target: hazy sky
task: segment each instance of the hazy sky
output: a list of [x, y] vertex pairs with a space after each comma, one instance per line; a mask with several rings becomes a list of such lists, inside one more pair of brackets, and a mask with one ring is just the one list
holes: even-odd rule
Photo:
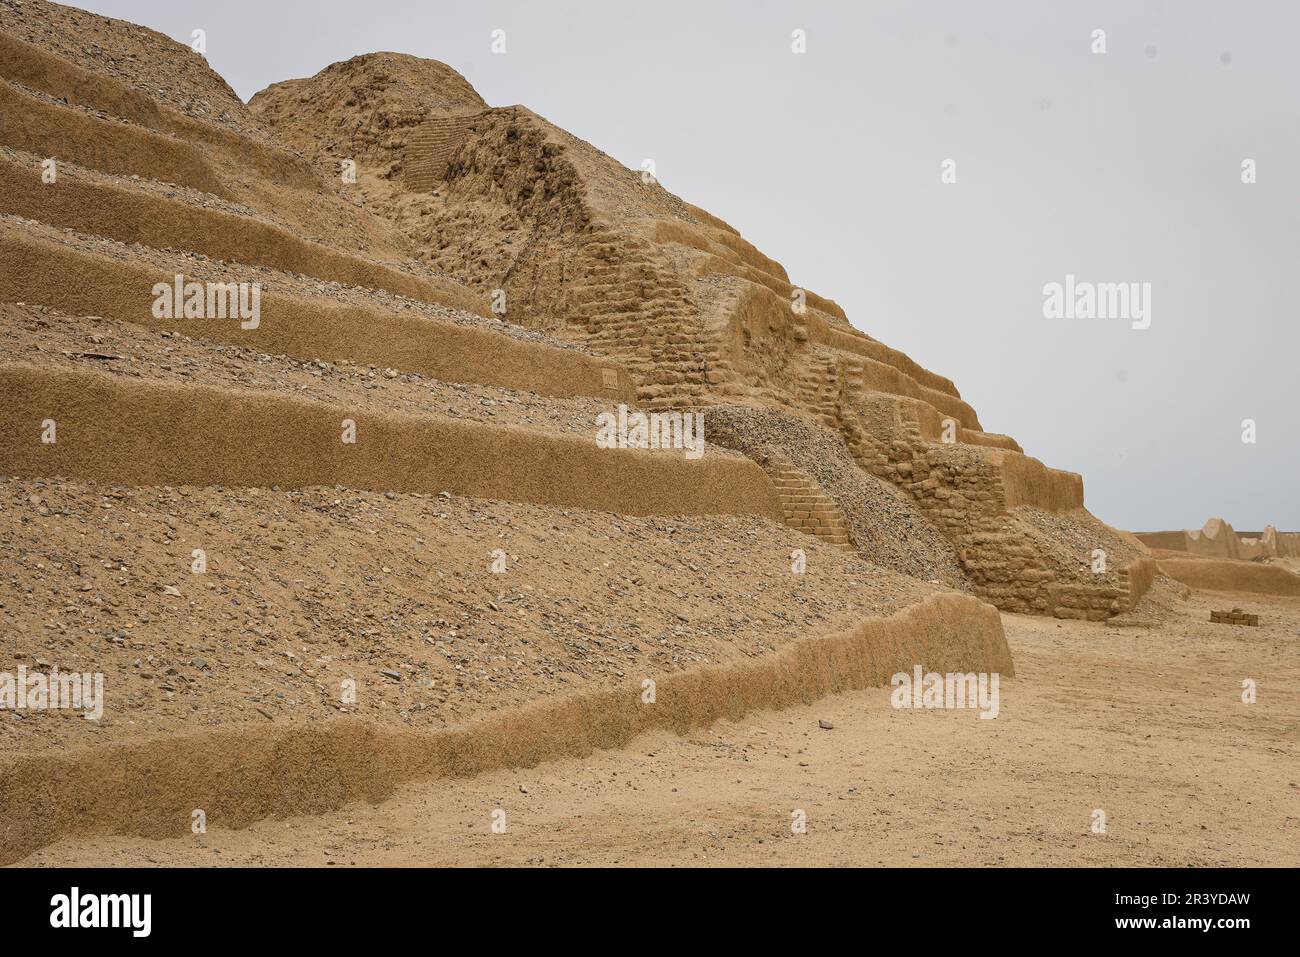
[[[838, 300], [856, 326], [954, 380], [988, 430], [1010, 434], [1049, 465], [1083, 472], [1088, 508], [1110, 524], [1136, 529], [1195, 527], [1219, 514], [1241, 529], [1300, 529], [1299, 331], [1285, 284], [1300, 263], [1300, 127], [1298, 120], [1300, 4], [1259, 0], [940, 2], [758, 2], [747, 0], [444, 2], [440, 0], [87, 0], [79, 6], [147, 25], [187, 43], [195, 26], [207, 30], [207, 59], [245, 100], [274, 80], [305, 76], [356, 54], [388, 49], [442, 60], [464, 73], [490, 105], [524, 104], [636, 169], [650, 157], [664, 187], [720, 216], [787, 268], [794, 282]], [[1044, 318], [1044, 286], [1069, 274], [1081, 282], [1151, 283], [1151, 327], [1135, 331], [1126, 319]], [[489, 49], [495, 29], [506, 31], [506, 54]], [[940, 182], [945, 159], [956, 161], [956, 183]], [[806, 31], [806, 54], [790, 50], [795, 29]], [[1243, 419], [1256, 422], [1257, 442], [1242, 442]], [[1257, 183], [1242, 184], [1245, 159], [1255, 160]], [[1106, 53], [1091, 52], [1096, 28], [1106, 30]]]

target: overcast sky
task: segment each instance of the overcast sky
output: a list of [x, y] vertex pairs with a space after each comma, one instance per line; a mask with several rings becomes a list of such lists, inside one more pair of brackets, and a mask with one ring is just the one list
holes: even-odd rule
[[[455, 2], [451, 0], [86, 0], [81, 7], [144, 24], [186, 42], [195, 26], [207, 30], [207, 59], [244, 99], [276, 80], [311, 75], [332, 62], [382, 49], [439, 59], [461, 71], [492, 106], [522, 103], [634, 168], [653, 158], [663, 186], [720, 216], [787, 268], [794, 282], [837, 300], [856, 326], [954, 380], [988, 431], [1008, 433], [1046, 464], [1083, 473], [1088, 508], [1110, 524], [1137, 530], [1194, 527], [1219, 514], [1241, 529], [1300, 529], [1297, 309], [1285, 284], [1300, 265], [1299, 5], [1290, 2], [1169, 0], [858, 2], [720, 0]], [[1151, 283], [1150, 327], [1136, 330], [1128, 319], [1044, 318], [1044, 285], [1079, 281]], [[955, 160], [956, 183], [941, 183], [941, 163]], [[495, 29], [506, 31], [506, 54], [489, 49]], [[806, 54], [791, 52], [795, 29], [806, 31]], [[1257, 183], [1241, 182], [1245, 159], [1255, 160]], [[1242, 442], [1244, 419], [1256, 422], [1256, 443]], [[1097, 29], [1105, 30], [1106, 53], [1091, 52]]]

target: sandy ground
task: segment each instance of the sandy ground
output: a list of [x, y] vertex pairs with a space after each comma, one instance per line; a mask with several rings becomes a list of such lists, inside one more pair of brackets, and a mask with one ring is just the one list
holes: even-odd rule
[[[980, 721], [975, 711], [894, 711], [885, 688], [843, 695], [789, 711], [760, 713], [683, 738], [665, 734], [645, 735], [626, 750], [469, 779], [419, 782], [378, 807], [354, 806], [326, 816], [263, 822], [251, 828], [172, 840], [104, 839], [59, 843], [28, 858], [24, 865], [906, 865], [1300, 865], [1300, 660], [1300, 600], [1202, 593], [1158, 616], [1124, 625], [1003, 616], [1019, 677], [1002, 683], [1000, 716]], [[1260, 628], [1210, 625], [1208, 610], [1236, 604], [1263, 615]], [[1242, 703], [1242, 680], [1257, 682], [1257, 702]], [[1107, 815], [1107, 834], [1090, 833], [1097, 808]], [[806, 812], [807, 833], [791, 833], [794, 811]], [[492, 833], [493, 811], [505, 811], [505, 833]]]

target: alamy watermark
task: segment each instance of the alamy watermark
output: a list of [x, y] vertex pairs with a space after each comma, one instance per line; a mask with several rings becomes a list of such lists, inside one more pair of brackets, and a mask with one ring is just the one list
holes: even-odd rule
[[616, 413], [604, 412], [596, 416], [597, 433], [596, 442], [599, 448], [684, 449], [686, 459], [699, 459], [705, 451], [704, 416], [703, 412], [630, 412], [626, 404], [620, 404]]
[[86, 720], [98, 720], [103, 715], [103, 673], [60, 672], [57, 667], [47, 674], [42, 672], [29, 672], [26, 666], [19, 665], [16, 673], [0, 672], [0, 710], [22, 711], [71, 710], [83, 711]]
[[154, 298], [152, 314], [155, 319], [239, 319], [241, 328], [246, 330], [257, 329], [260, 323], [261, 286], [258, 282], [249, 283], [184, 281], [182, 274], [176, 274], [172, 283], [161, 282], [154, 285], [152, 291]]
[[979, 709], [981, 719], [995, 719], [999, 712], [999, 673], [950, 673], [926, 672], [918, 663], [912, 673], [900, 672], [891, 677], [891, 705], [896, 709]]
[[73, 886], [68, 894], [56, 894], [51, 899], [50, 927], [58, 929], [95, 928], [117, 928], [130, 929], [134, 938], [149, 938], [151, 931], [152, 895], [147, 893], [100, 894], [82, 893], [79, 887]]
[[1147, 330], [1151, 323], [1151, 282], [1102, 282], [1078, 281], [1073, 274], [1067, 274], [1064, 283], [1050, 282], [1043, 286], [1043, 316], [1049, 319], [1116, 319], [1129, 320], [1133, 329]]

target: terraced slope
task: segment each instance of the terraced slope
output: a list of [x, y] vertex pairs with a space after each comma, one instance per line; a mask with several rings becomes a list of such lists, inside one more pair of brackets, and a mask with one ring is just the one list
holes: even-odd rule
[[[718, 219], [521, 106], [488, 108], [449, 67], [382, 52], [332, 66], [312, 78], [276, 84], [249, 102], [252, 113], [301, 149], [318, 169], [327, 169], [342, 149], [358, 155], [360, 196], [407, 237], [417, 257], [485, 294], [502, 293], [509, 320], [600, 351], [625, 364], [636, 383], [636, 400], [651, 409], [742, 407], [772, 410], [826, 431], [848, 451], [856, 468], [906, 494], [958, 557], [961, 583], [1005, 610], [1103, 617], [1129, 608], [1150, 576], [1135, 566], [1146, 559], [1142, 544], [1118, 536], [1084, 510], [1082, 478], [1031, 459], [1011, 437], [987, 432], [951, 381], [857, 329], [834, 301], [793, 284], [785, 269]], [[1093, 571], [1092, 553], [1100, 549], [1109, 555], [1108, 572]], [[1021, 509], [1061, 517], [1056, 522], [1027, 521]], [[830, 502], [852, 524], [853, 501]], [[371, 131], [344, 144], [341, 130]]]
[[[680, 282], [681, 301], [659, 289], [672, 268], [627, 286], [626, 249], [658, 270], [656, 246], [613, 229], [587, 234], [580, 256], [609, 256], [616, 281], [580, 310], [527, 283], [591, 223], [579, 177], [527, 111], [494, 112], [442, 66], [365, 57], [334, 70], [321, 87], [345, 109], [357, 73], [401, 92], [433, 78], [441, 90], [397, 127], [357, 125], [332, 154], [300, 155], [296, 138], [245, 107], [191, 50], [146, 29], [35, 0], [0, 0], [0, 386], [0, 657], [30, 671], [103, 675], [103, 713], [91, 721], [64, 709], [0, 714], [0, 864], [68, 835], [188, 833], [193, 808], [206, 808], [212, 826], [243, 826], [262, 817], [379, 799], [411, 776], [467, 773], [621, 745], [644, 728], [685, 728], [880, 681], [911, 665], [1014, 674], [998, 615], [977, 599], [905, 574], [918, 559], [900, 544], [914, 510], [844, 512], [820, 476], [806, 480], [828, 498], [806, 511], [831, 519], [790, 527], [776, 483], [741, 443], [710, 443], [698, 459], [675, 449], [601, 448], [594, 417], [624, 403], [634, 412], [676, 402], [701, 370], [692, 283]], [[440, 258], [398, 218], [373, 213], [365, 183], [403, 173], [372, 162], [401, 130], [460, 115], [479, 117], [465, 139], [426, 140], [448, 156], [424, 175], [462, 169], [464, 148], [515, 150], [502, 172], [513, 207], [469, 198], [429, 224], [448, 237]], [[674, 316], [629, 349], [615, 330], [638, 302]], [[510, 252], [519, 276], [498, 277], [489, 247]], [[359, 184], [338, 175], [347, 159], [359, 164]], [[505, 316], [493, 309], [496, 288], [507, 291]], [[960, 571], [936, 580], [963, 587]]]

